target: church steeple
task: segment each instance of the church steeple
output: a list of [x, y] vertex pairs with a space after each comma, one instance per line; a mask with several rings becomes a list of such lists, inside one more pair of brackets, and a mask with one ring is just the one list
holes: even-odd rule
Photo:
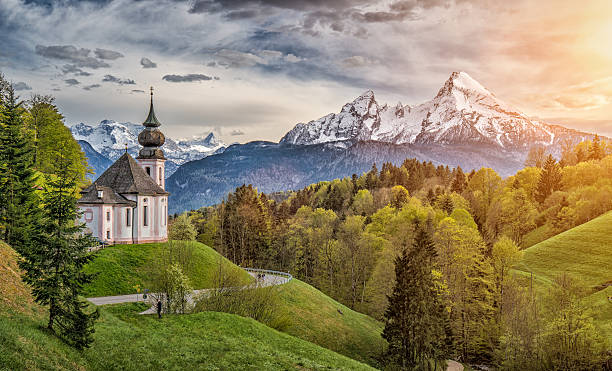
[[149, 113], [143, 125], [147, 127], [157, 127], [161, 126], [161, 124], [157, 119], [155, 115], [153, 103], [153, 88], [151, 85], [150, 90], [150, 96], [151, 94], [150, 102], [150, 106]]
[[163, 152], [160, 148], [165, 142], [165, 135], [157, 128], [162, 125], [158, 120], [155, 115], [153, 103], [153, 87], [151, 87], [151, 97], [149, 113], [146, 119], [143, 123], [145, 127], [138, 137], [138, 141], [143, 147], [139, 152], [138, 159], [165, 159]]

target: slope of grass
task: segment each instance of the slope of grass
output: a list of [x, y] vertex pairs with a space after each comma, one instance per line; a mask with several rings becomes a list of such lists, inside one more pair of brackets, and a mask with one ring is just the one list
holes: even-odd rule
[[[269, 328], [253, 320], [229, 314], [209, 312], [190, 315], [165, 316], [161, 321], [152, 316], [143, 316], [136, 314], [146, 308], [142, 303], [101, 307], [101, 317], [96, 325], [95, 341], [92, 348], [79, 352], [68, 346], [44, 329], [47, 312], [33, 303], [27, 287], [21, 282], [16, 265], [16, 255], [9, 247], [0, 244], [0, 280], [7, 295], [0, 305], [0, 370], [38, 369], [71, 370], [105, 370], [118, 369], [131, 370], [154, 369], [229, 369], [233, 370], [294, 369], [318, 369], [367, 370], [371, 367], [311, 343]], [[6, 290], [5, 284], [10, 286], [12, 290]]]
[[291, 323], [285, 332], [358, 360], [376, 366], [386, 344], [381, 335], [383, 324], [369, 316], [356, 312], [334, 300], [313, 287], [301, 281], [294, 279], [283, 287], [281, 293], [281, 301], [286, 311], [291, 314]]
[[528, 283], [532, 272], [534, 276], [533, 282], [538, 293], [544, 294], [557, 277], [565, 273], [578, 281], [589, 290], [583, 300], [590, 309], [597, 325], [608, 339], [612, 339], [612, 302], [607, 299], [612, 293], [612, 211], [593, 220], [543, 241], [525, 250], [522, 261], [516, 266], [517, 271], [524, 282]]
[[525, 250], [523, 260], [516, 268], [525, 272], [530, 272], [549, 280], [564, 273], [581, 280], [586, 285], [593, 288], [606, 283], [612, 283], [612, 211], [591, 221], [550, 238]]
[[521, 244], [521, 248], [526, 249], [555, 235], [555, 231], [547, 224], [537, 228], [525, 235]]
[[188, 245], [192, 248], [191, 269], [187, 273], [194, 288], [198, 289], [214, 287], [213, 278], [220, 260], [224, 261], [225, 265], [231, 269], [247, 283], [251, 280], [250, 276], [244, 271], [221, 256], [211, 248], [198, 242], [174, 241], [167, 243], [156, 243], [133, 245], [117, 245], [108, 247], [98, 252], [98, 256], [86, 267], [86, 272], [96, 274], [94, 281], [84, 287], [84, 295], [88, 297], [118, 295], [136, 293], [135, 286], [139, 285], [141, 289], [145, 289], [155, 261], [163, 249], [169, 248], [169, 244], [182, 245]]

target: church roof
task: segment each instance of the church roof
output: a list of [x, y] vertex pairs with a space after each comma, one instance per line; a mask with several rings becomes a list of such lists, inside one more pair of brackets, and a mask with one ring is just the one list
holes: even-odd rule
[[[96, 204], [115, 204], [126, 205], [134, 207], [138, 204], [134, 201], [130, 200], [115, 192], [115, 191], [108, 187], [93, 184], [93, 185], [84, 190], [80, 199], [79, 198], [79, 203]], [[98, 191], [102, 191], [102, 198], [99, 197]]]
[[146, 127], [157, 127], [161, 126], [161, 124], [158, 120], [155, 115], [153, 103], [153, 88], [151, 88], [151, 93], [150, 108], [149, 113], [146, 119], [142, 124]]
[[120, 194], [161, 195], [166, 195], [170, 194], [160, 187], [130, 155], [126, 152], [112, 165], [89, 187], [81, 193], [85, 194], [89, 193], [93, 187], [107, 187]]

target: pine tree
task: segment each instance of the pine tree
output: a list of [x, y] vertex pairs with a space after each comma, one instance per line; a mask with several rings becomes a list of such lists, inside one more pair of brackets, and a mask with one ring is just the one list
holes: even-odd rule
[[35, 192], [36, 174], [33, 168], [33, 149], [26, 139], [24, 125], [22, 103], [18, 101], [13, 88], [9, 85], [3, 92], [3, 98], [1, 103], [0, 122], [0, 226], [4, 228], [3, 239], [20, 252], [26, 243], [32, 227], [31, 221], [35, 219], [38, 212], [39, 199]]
[[561, 186], [562, 175], [559, 166], [554, 158], [549, 154], [545, 163], [538, 182], [535, 192], [535, 199], [542, 204], [554, 191], [560, 190]]
[[451, 192], [455, 192], [459, 194], [463, 192], [467, 185], [466, 177], [461, 168], [462, 167], [457, 167], [455, 174], [455, 176], [451, 184]]
[[425, 229], [419, 227], [412, 247], [403, 250], [403, 254], [395, 259], [396, 282], [391, 296], [388, 297], [389, 304], [385, 314], [385, 326], [382, 335], [388, 342], [387, 358], [390, 362], [400, 366], [404, 369], [427, 366], [430, 360], [437, 361], [447, 355], [448, 351], [445, 346], [447, 342], [448, 316], [443, 303], [440, 287], [440, 275], [435, 269], [434, 263], [436, 255], [434, 244]]
[[596, 134], [590, 146], [589, 147], [589, 152], [588, 159], [591, 160], [598, 160], [602, 159], [605, 155], [601, 143], [599, 136]]
[[24, 259], [20, 262], [20, 267], [25, 271], [24, 281], [30, 285], [36, 302], [49, 307], [48, 329], [56, 333], [68, 343], [79, 349], [88, 347], [93, 340], [92, 335], [94, 331], [93, 325], [99, 314], [97, 310], [92, 313], [86, 313], [87, 303], [77, 298], [82, 291], [82, 286], [91, 280], [91, 276], [83, 272], [83, 268], [94, 256], [88, 252], [88, 247], [93, 246], [95, 242], [91, 235], [84, 234], [85, 225], [76, 221], [79, 215], [77, 207], [77, 180], [69, 160], [60, 153], [56, 162], [56, 177], [46, 176], [46, 184], [43, 200], [44, 205], [42, 218], [37, 222], [37, 229], [27, 245], [21, 252]]

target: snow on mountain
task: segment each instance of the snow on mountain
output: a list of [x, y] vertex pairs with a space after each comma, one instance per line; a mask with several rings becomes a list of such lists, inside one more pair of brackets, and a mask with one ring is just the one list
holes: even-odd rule
[[[120, 157], [125, 151], [126, 145], [130, 154], [136, 157], [140, 148], [138, 142], [138, 134], [142, 131], [143, 126], [127, 122], [121, 123], [111, 120], [104, 120], [93, 126], [83, 123], [72, 126], [70, 129], [75, 139], [87, 142], [100, 154], [114, 161]], [[185, 162], [197, 160], [213, 154], [222, 152], [227, 146], [211, 132], [205, 135], [176, 141], [167, 136], [163, 149], [165, 155], [169, 162], [166, 167], [166, 175], [170, 176], [177, 167]]]
[[417, 106], [404, 106], [400, 103], [394, 106], [382, 105], [377, 102], [372, 91], [367, 91], [352, 102], [344, 105], [338, 114], [331, 114], [307, 123], [299, 123], [281, 139], [281, 143], [307, 145], [349, 140], [364, 141], [376, 141], [397, 144], [465, 144], [474, 143], [491, 144], [508, 149], [525, 148], [535, 144], [552, 145], [557, 144], [569, 133], [563, 128], [564, 135], [559, 135], [559, 127], [531, 119], [515, 108], [499, 99], [465, 72], [453, 72], [435, 97], [431, 100]]

